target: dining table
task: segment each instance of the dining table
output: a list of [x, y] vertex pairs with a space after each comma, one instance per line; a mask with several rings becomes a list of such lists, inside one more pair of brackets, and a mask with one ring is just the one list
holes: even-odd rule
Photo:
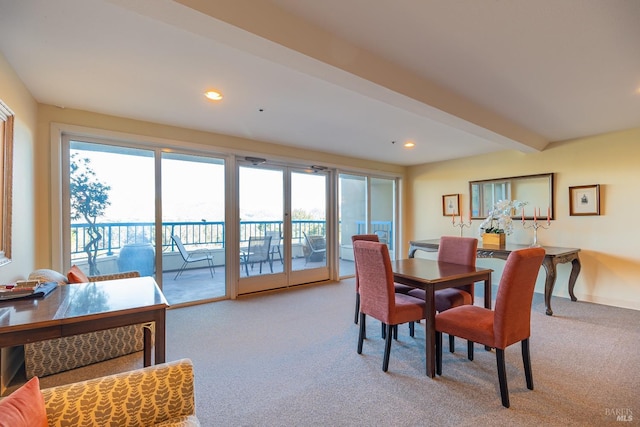
[[436, 337], [435, 324], [435, 291], [442, 289], [466, 285], [480, 281], [484, 281], [484, 307], [490, 309], [492, 305], [491, 279], [492, 269], [482, 268], [460, 264], [439, 262], [434, 260], [418, 258], [396, 260], [391, 262], [394, 282], [425, 290], [425, 355], [426, 373], [430, 378], [435, 378], [435, 353], [436, 349], [435, 342]]

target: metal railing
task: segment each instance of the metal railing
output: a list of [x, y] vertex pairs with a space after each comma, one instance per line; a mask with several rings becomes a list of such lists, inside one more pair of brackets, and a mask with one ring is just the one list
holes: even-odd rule
[[[212, 249], [225, 248], [225, 233], [224, 222], [213, 222], [202, 221], [198, 222], [168, 222], [162, 224], [162, 252], [176, 252], [177, 250], [171, 236], [176, 235], [180, 237], [186, 247], [206, 247]], [[96, 224], [98, 231], [102, 237], [98, 243], [98, 255], [113, 255], [126, 245], [137, 244], [147, 244], [155, 241], [155, 223], [149, 222], [109, 222]], [[241, 244], [249, 242], [249, 236], [264, 235], [268, 232], [277, 232], [282, 235], [283, 222], [279, 221], [240, 221], [240, 240]], [[301, 244], [303, 240], [303, 231], [309, 235], [326, 235], [326, 222], [317, 220], [293, 220], [292, 225], [292, 242]], [[83, 223], [71, 224], [71, 258], [75, 260], [85, 257], [84, 247], [91, 240], [88, 232], [89, 224]]]

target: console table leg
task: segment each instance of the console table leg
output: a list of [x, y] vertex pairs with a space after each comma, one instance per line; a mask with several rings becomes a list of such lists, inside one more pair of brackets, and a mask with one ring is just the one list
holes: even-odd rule
[[578, 301], [574, 294], [574, 288], [576, 281], [581, 269], [581, 264], [577, 254], [576, 253], [576, 257], [572, 261], [572, 268], [569, 279], [569, 283], [568, 290], [572, 301]]
[[545, 257], [543, 264], [546, 273], [545, 286], [545, 298], [546, 314], [550, 316], [554, 313], [551, 308], [551, 297], [555, 285], [556, 277], [557, 276], [555, 263], [551, 260]]

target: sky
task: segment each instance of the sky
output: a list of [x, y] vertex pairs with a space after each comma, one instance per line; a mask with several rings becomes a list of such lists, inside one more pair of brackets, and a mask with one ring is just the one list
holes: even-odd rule
[[[224, 193], [224, 166], [217, 158], [212, 162], [185, 161], [184, 156], [168, 154], [162, 164], [163, 187], [162, 192], [164, 221], [223, 221], [225, 204]], [[100, 222], [154, 222], [154, 160], [152, 156], [128, 155], [103, 151], [82, 150], [80, 156], [90, 158], [90, 166], [96, 173], [102, 183], [110, 186], [109, 199], [111, 203]], [[282, 185], [283, 171], [242, 166], [240, 178], [240, 210], [242, 220], [282, 220], [283, 192]], [[326, 175], [294, 172], [292, 176], [292, 207], [325, 216]], [[135, 150], [134, 154], [141, 154], [145, 150]]]

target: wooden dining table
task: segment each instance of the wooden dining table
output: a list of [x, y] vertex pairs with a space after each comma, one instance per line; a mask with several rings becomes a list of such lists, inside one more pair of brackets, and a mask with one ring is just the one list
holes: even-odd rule
[[460, 264], [446, 263], [420, 258], [396, 260], [391, 262], [395, 282], [424, 290], [426, 295], [425, 300], [425, 346], [426, 374], [431, 378], [435, 377], [435, 290], [465, 285], [481, 281], [484, 281], [484, 306], [491, 310], [491, 277], [492, 269], [474, 267]]

